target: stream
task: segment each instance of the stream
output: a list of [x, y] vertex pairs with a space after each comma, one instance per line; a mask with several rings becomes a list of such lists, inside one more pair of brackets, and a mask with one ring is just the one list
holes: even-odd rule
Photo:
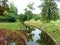
[[30, 33], [34, 34], [33, 39], [32, 37], [33, 41], [31, 41], [27, 42], [27, 45], [39, 45], [41, 44], [37, 43], [37, 40], [40, 39], [39, 33], [40, 35], [41, 33], [41, 31], [39, 29], [35, 28], [35, 30], [34, 30]]

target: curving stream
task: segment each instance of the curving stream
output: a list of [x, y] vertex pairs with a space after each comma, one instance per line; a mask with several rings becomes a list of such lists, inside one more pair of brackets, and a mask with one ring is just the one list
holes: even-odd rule
[[41, 31], [39, 29], [35, 28], [35, 30], [34, 30], [30, 33], [34, 34], [33, 39], [32, 37], [33, 41], [31, 41], [27, 42], [27, 45], [39, 45], [39, 43], [35, 42], [39, 39], [40, 39], [39, 33], [40, 35], [41, 33]]

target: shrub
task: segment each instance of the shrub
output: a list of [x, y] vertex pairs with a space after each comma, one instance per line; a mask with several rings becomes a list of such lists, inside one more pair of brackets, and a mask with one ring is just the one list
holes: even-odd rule
[[16, 22], [16, 18], [12, 16], [6, 15], [4, 16], [0, 16], [0, 22]]
[[6, 18], [7, 22], [16, 22], [16, 18], [15, 18], [11, 16], [7, 16]]
[[34, 15], [34, 20], [37, 20], [35, 21], [40, 20], [40, 16], [38, 15]]
[[0, 22], [2, 22], [6, 21], [6, 20], [5, 16], [0, 16]]
[[19, 15], [19, 21], [23, 22], [27, 20], [27, 17], [24, 15]]

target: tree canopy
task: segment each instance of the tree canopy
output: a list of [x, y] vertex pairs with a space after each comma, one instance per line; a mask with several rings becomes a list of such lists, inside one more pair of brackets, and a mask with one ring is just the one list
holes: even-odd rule
[[53, 20], [57, 20], [59, 16], [59, 14], [58, 10], [57, 5], [54, 0], [44, 0], [44, 1], [41, 6], [42, 7], [41, 18], [42, 20], [47, 21]]

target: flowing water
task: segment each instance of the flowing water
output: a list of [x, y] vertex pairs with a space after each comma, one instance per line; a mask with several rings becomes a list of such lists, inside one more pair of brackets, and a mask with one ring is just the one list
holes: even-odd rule
[[34, 34], [33, 39], [33, 41], [30, 41], [26, 44], [29, 45], [39, 45], [39, 43], [35, 42], [39, 39], [40, 39], [39, 33], [40, 35], [41, 33], [41, 31], [39, 29], [35, 28], [35, 30], [34, 30], [30, 33]]

